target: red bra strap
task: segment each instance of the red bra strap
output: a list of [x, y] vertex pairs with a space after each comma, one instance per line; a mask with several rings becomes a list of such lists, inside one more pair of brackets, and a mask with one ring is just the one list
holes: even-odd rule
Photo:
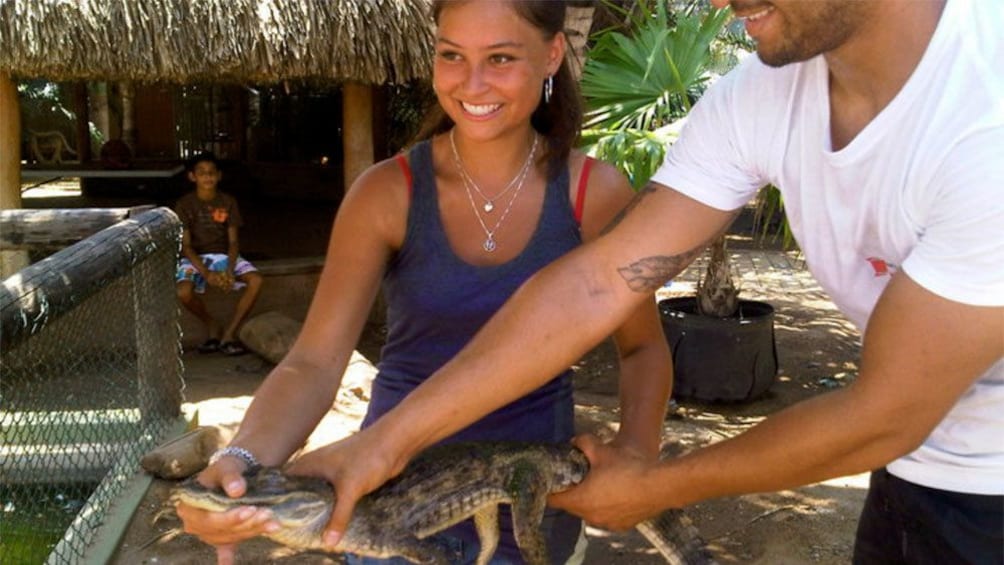
[[576, 197], [574, 209], [574, 216], [577, 223], [581, 225], [583, 213], [586, 189], [587, 187], [590, 170], [594, 160], [592, 157], [587, 156], [584, 162], [580, 176]]
[[395, 157], [406, 179], [409, 197], [409, 200], [412, 194], [412, 187], [413, 183], [412, 174], [409, 165], [405, 156], [402, 152]]

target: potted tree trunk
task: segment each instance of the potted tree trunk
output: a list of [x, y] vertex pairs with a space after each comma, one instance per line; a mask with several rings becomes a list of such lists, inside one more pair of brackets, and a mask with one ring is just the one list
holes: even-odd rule
[[[653, 5], [640, 1], [624, 14], [631, 25], [625, 33], [611, 29], [598, 35], [583, 71], [582, 86], [588, 109], [583, 141], [594, 155], [618, 165], [627, 174], [636, 188], [643, 186], [660, 165], [667, 145], [673, 141], [679, 121], [684, 118], [712, 75], [711, 70], [730, 66], [730, 55], [739, 41], [725, 29], [727, 10], [701, 10], [692, 3], [691, 8], [671, 15], [665, 0], [656, 0]], [[695, 296], [664, 299], [659, 305], [666, 336], [674, 357], [674, 393], [676, 397], [710, 401], [739, 401], [752, 399], [766, 391], [776, 378], [777, 360], [773, 326], [773, 308], [766, 303], [741, 299], [733, 281], [724, 234], [710, 245], [710, 257]]]
[[774, 310], [770, 303], [741, 299], [732, 279], [725, 236], [721, 236], [710, 245], [708, 265], [698, 285], [696, 295], [660, 300], [659, 306], [663, 327], [674, 358], [674, 396], [709, 401], [740, 401], [752, 399], [767, 391], [775, 380], [777, 369], [777, 356], [773, 322]]

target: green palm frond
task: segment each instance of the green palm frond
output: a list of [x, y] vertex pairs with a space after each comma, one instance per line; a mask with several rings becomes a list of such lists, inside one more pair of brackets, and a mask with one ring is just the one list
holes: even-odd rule
[[582, 76], [582, 91], [588, 102], [586, 126], [590, 128], [617, 129], [634, 128], [648, 130], [654, 129], [686, 114], [708, 80], [707, 69], [712, 60], [711, 44], [719, 34], [729, 15], [727, 10], [710, 10], [704, 15], [693, 9], [676, 15], [675, 22], [670, 20], [664, 3], [659, 2], [654, 12], [647, 12], [638, 17], [631, 36], [613, 31], [602, 34], [589, 54]]
[[674, 137], [659, 130], [653, 131], [634, 129], [611, 130], [605, 129], [585, 129], [581, 134], [582, 149], [595, 158], [615, 164], [629, 180], [635, 189], [641, 188], [656, 171], [663, 161], [667, 147]]

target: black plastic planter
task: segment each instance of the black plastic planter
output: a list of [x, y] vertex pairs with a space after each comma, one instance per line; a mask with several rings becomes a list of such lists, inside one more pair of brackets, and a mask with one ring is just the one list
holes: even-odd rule
[[673, 355], [674, 367], [674, 397], [710, 401], [743, 401], [753, 399], [768, 390], [775, 380], [777, 371], [777, 356], [773, 325], [774, 308], [769, 304], [741, 299], [738, 316], [726, 319], [704, 316], [696, 313], [696, 297], [682, 297], [660, 300], [659, 307], [665, 334]]

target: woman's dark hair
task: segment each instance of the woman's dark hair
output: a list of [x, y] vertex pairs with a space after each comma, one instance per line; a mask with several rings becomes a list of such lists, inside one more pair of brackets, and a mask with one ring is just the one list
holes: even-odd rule
[[[554, 178], [560, 172], [579, 136], [582, 122], [583, 106], [578, 84], [571, 71], [569, 59], [571, 48], [570, 44], [566, 50], [565, 57], [553, 78], [553, 89], [550, 102], [545, 104], [543, 97], [531, 117], [531, 125], [547, 139], [547, 147], [543, 157], [547, 160], [548, 178]], [[517, 14], [543, 33], [548, 40], [558, 33], [564, 33], [566, 2], [562, 0], [509, 0], [510, 5]], [[429, 110], [416, 140], [423, 140], [447, 131], [455, 124], [436, 101]], [[438, 23], [443, 9], [458, 2], [456, 0], [432, 0], [432, 18]]]

